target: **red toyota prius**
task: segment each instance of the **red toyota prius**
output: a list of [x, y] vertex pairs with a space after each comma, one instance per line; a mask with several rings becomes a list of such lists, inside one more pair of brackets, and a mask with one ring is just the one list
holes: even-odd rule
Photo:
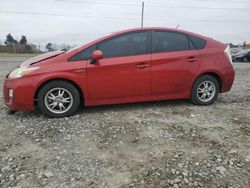
[[6, 76], [3, 89], [5, 103], [9, 109], [10, 112], [20, 110], [33, 110], [36, 104], [45, 115], [52, 117], [63, 117], [72, 115], [76, 112], [80, 104], [87, 106], [148, 101], [166, 100], [173, 99], [191, 99], [192, 103], [199, 105], [208, 105], [212, 104], [220, 93], [226, 92], [230, 90], [234, 80], [234, 72], [229, 47], [221, 42], [193, 33], [177, 29], [163, 28], [141, 28], [118, 32], [102, 38], [78, 48], [65, 52], [59, 51], [46, 53], [35, 57], [24, 62], [17, 68]]

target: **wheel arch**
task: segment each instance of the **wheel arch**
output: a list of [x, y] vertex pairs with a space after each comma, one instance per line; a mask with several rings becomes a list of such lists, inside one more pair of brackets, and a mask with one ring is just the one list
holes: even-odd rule
[[207, 75], [209, 75], [213, 77], [218, 81], [219, 85], [219, 93], [221, 93], [222, 86], [223, 82], [222, 84], [222, 78], [219, 73], [213, 72], [214, 71], [210, 71], [208, 72], [204, 72], [197, 76], [194, 82], [193, 82], [194, 84], [196, 80], [202, 76]]
[[80, 95], [80, 101], [84, 103], [84, 98], [85, 100], [84, 93], [79, 85], [75, 82], [69, 79], [63, 78], [53, 78], [49, 79], [41, 83], [40, 84], [37, 88], [35, 92], [34, 99], [35, 103], [39, 92], [43, 86], [50, 82], [55, 81], [64, 81], [69, 83], [73, 85], [78, 91]]

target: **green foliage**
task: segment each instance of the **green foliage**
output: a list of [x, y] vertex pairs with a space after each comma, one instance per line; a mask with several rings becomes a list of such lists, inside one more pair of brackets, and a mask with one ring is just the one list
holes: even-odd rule
[[27, 45], [27, 41], [26, 36], [22, 35], [22, 36], [19, 42], [21, 45]]
[[5, 45], [1, 45], [0, 43], [0, 52], [13, 53], [32, 53], [37, 52], [37, 50], [36, 46], [32, 44], [28, 44], [26, 36], [22, 35], [20, 40], [19, 42], [15, 40], [11, 34], [10, 33], [6, 36]]
[[49, 52], [55, 50], [53, 48], [53, 44], [52, 43], [48, 43], [46, 46], [46, 48]]
[[5, 45], [9, 46], [10, 45], [16, 44], [18, 42], [12, 37], [13, 36], [9, 33], [6, 37]]

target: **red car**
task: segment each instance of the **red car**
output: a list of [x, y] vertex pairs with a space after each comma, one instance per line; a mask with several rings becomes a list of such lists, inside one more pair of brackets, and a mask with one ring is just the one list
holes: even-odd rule
[[80, 104], [87, 106], [148, 101], [152, 101], [174, 99], [190, 99], [195, 105], [207, 105], [212, 104], [220, 93], [229, 91], [233, 83], [235, 75], [228, 46], [213, 39], [189, 32], [177, 29], [161, 28], [140, 28], [118, 32], [102, 38], [78, 48], [65, 52], [60, 51], [43, 54], [28, 60], [19, 67], [7, 75], [4, 84], [3, 90], [5, 103], [11, 112], [18, 110], [34, 110], [35, 104], [45, 114], [51, 117], [59, 117], [70, 116], [76, 112]]

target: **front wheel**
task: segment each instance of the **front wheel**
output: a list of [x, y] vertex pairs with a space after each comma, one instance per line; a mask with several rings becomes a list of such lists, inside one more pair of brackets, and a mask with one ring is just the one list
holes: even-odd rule
[[69, 82], [63, 81], [57, 80], [59, 81], [52, 81], [43, 86], [39, 92], [37, 97], [39, 109], [46, 115], [50, 117], [57, 118], [69, 116], [75, 113], [77, 110], [79, 106], [80, 102], [80, 96], [78, 90], [71, 84]]
[[242, 61], [244, 62], [248, 62], [248, 58], [246, 57], [244, 57]]
[[191, 96], [192, 103], [196, 105], [201, 105], [203, 106], [212, 104], [216, 99], [218, 97], [219, 89], [220, 87], [218, 82], [217, 79], [212, 76], [208, 75], [203, 75], [195, 81], [195, 82], [192, 89]]

